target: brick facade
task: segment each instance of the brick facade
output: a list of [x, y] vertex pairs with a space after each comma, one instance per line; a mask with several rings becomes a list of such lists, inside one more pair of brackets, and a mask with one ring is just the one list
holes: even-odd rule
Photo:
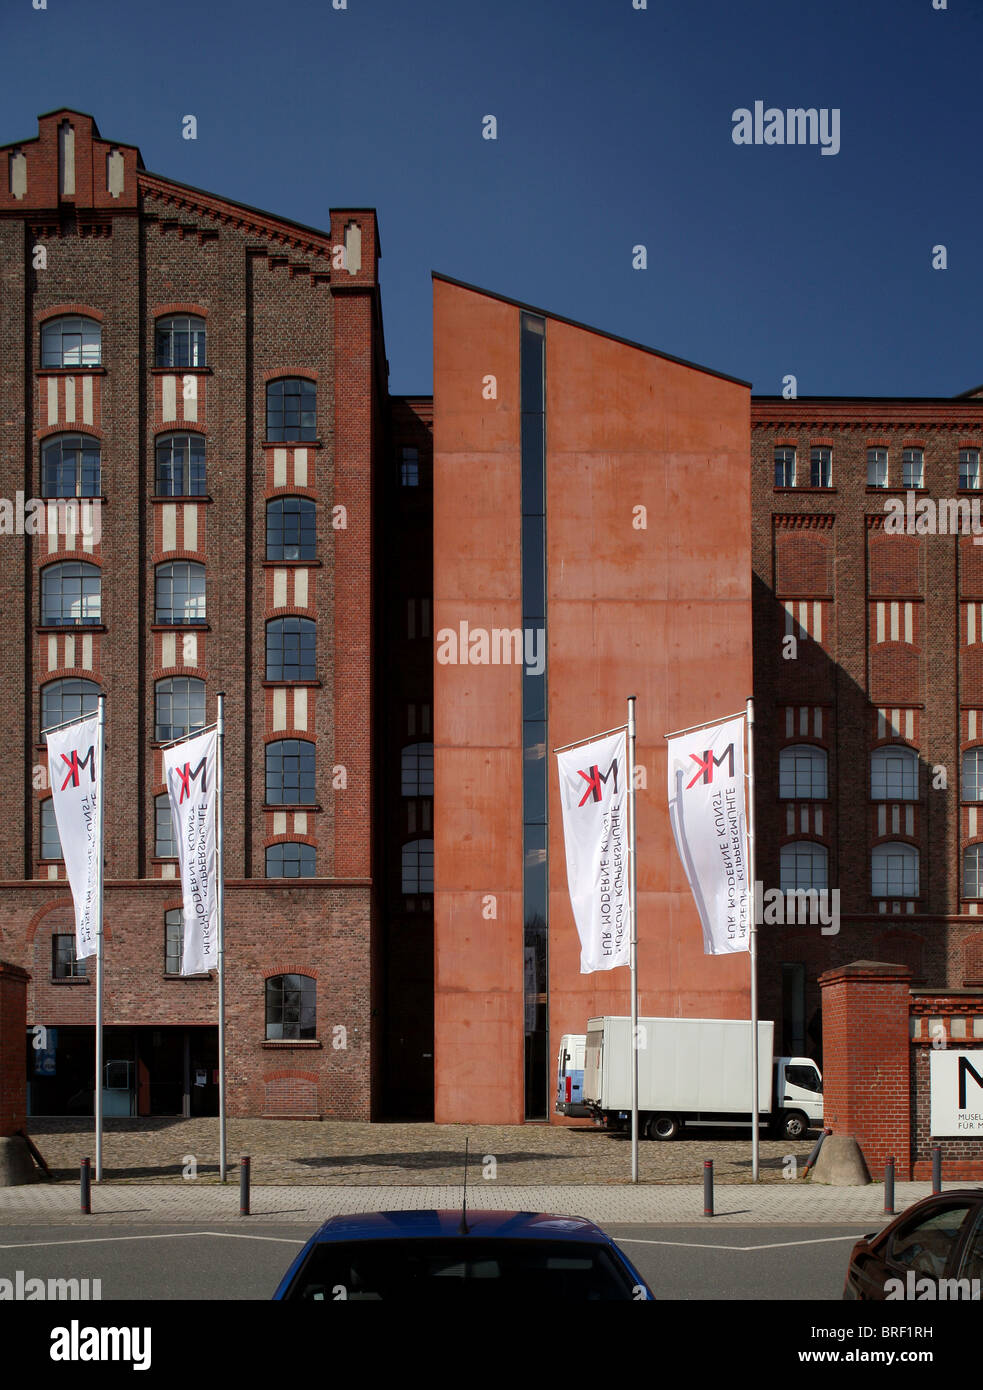
[[[752, 462], [758, 873], [766, 888], [782, 886], [782, 849], [802, 840], [821, 846], [828, 858], [828, 887], [840, 893], [840, 933], [821, 935], [818, 926], [763, 926], [762, 1008], [783, 1023], [785, 1049], [820, 1052], [819, 974], [859, 958], [895, 961], [911, 969], [914, 985], [961, 989], [979, 974], [980, 901], [962, 892], [962, 852], [983, 834], [962, 779], [962, 754], [983, 739], [983, 612], [966, 613], [983, 590], [983, 552], [968, 535], [891, 533], [884, 502], [909, 502], [903, 471], [904, 450], [921, 449], [925, 474], [913, 500], [978, 499], [983, 492], [959, 489], [959, 450], [983, 448], [983, 414], [978, 397], [946, 399], [752, 399]], [[783, 750], [803, 745], [820, 750], [827, 760], [826, 796], [782, 796], [778, 779]], [[916, 762], [917, 796], [872, 796], [871, 756], [884, 747], [910, 750]], [[872, 854], [887, 844], [909, 846], [918, 854], [918, 891], [873, 892]], [[887, 451], [887, 487], [868, 486], [868, 450]], [[776, 477], [777, 450], [794, 450], [795, 480]], [[814, 448], [831, 451], [830, 484], [811, 470]]]
[[[154, 798], [166, 791], [155, 724], [155, 685], [160, 680], [191, 677], [205, 683], [207, 721], [215, 719], [215, 693], [226, 695], [225, 851], [230, 1114], [290, 1113], [368, 1119], [373, 1097], [374, 904], [372, 895], [373, 477], [387, 392], [377, 278], [378, 236], [372, 210], [331, 210], [329, 231], [319, 232], [146, 173], [137, 149], [103, 141], [91, 117], [63, 110], [40, 119], [38, 138], [5, 148], [0, 166], [0, 462], [3, 497], [42, 496], [41, 446], [59, 434], [86, 434], [101, 446], [102, 538], [3, 536], [0, 605], [19, 620], [4, 624], [0, 684], [9, 744], [23, 750], [0, 767], [0, 792], [10, 809], [0, 840], [0, 952], [33, 972], [27, 1019], [67, 1028], [92, 1024], [92, 991], [84, 980], [52, 981], [51, 934], [71, 932], [71, 906], [62, 862], [40, 858], [40, 804], [49, 794], [41, 723], [42, 688], [72, 676], [91, 681], [107, 693], [106, 828], [106, 1027], [178, 1028], [216, 1023], [217, 982], [164, 977], [164, 911], [181, 906], [175, 859], [156, 854]], [[317, 1041], [266, 1043], [263, 982], [277, 972], [316, 979]], [[94, 565], [101, 579], [99, 622], [43, 624], [39, 596], [45, 569], [64, 560]], [[266, 560], [266, 503], [279, 495], [308, 497], [317, 507], [317, 557], [302, 562]], [[306, 616], [316, 624], [316, 679], [266, 681], [266, 626], [271, 617]], [[266, 805], [266, 745], [286, 738], [314, 745], [316, 781], [312, 803]], [[301, 376], [316, 387], [316, 438], [266, 439], [266, 392], [271, 380]], [[101, 325], [100, 364], [45, 369], [40, 361], [41, 325], [64, 313], [84, 315]], [[189, 560], [205, 567], [205, 622], [156, 622], [156, 566]], [[204, 439], [205, 495], [157, 494], [156, 444], [175, 433]], [[192, 314], [206, 323], [207, 366], [155, 366], [155, 324], [167, 314]], [[287, 840], [314, 847], [317, 878], [266, 879], [266, 850]]]

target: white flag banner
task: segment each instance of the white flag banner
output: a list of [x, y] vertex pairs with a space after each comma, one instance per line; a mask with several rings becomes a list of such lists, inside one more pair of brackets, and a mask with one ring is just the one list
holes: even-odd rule
[[750, 951], [750, 915], [753, 904], [748, 879], [744, 743], [745, 715], [740, 715], [731, 720], [671, 737], [668, 741], [668, 790], [670, 819], [674, 837], [702, 922], [705, 955]]
[[630, 894], [629, 890], [627, 752], [625, 731], [557, 754], [569, 889], [576, 924], [581, 943], [581, 974], [630, 964]]
[[55, 818], [74, 904], [76, 927], [76, 955], [78, 959], [96, 954], [99, 910], [99, 871], [103, 848], [99, 841], [99, 797], [102, 784], [100, 767], [98, 715], [47, 734], [48, 767]]
[[163, 760], [176, 842], [183, 896], [184, 935], [181, 974], [188, 975], [203, 973], [218, 966], [218, 923], [216, 833], [216, 789], [217, 731], [213, 730], [198, 737], [184, 741], [164, 750]]

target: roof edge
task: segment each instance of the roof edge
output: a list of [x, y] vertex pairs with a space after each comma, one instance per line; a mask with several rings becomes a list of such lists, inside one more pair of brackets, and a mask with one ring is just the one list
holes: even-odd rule
[[605, 338], [687, 368], [750, 389], [752, 384], [748, 381], [692, 361], [673, 355], [652, 347], [540, 307], [532, 305], [501, 293], [463, 281], [437, 271], [431, 270], [432, 279], [477, 293], [515, 307]]

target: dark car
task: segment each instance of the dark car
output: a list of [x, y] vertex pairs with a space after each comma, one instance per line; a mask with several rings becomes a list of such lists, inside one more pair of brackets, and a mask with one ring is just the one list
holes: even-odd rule
[[919, 1299], [923, 1300], [980, 1298], [983, 1285], [983, 1188], [948, 1191], [923, 1199], [907, 1209], [879, 1233], [863, 1237], [852, 1250], [842, 1298], [865, 1300]]
[[533, 1299], [649, 1301], [655, 1298], [645, 1281], [610, 1237], [588, 1220], [578, 1217], [527, 1212], [468, 1210], [462, 1230], [462, 1211], [417, 1210], [380, 1212], [332, 1217], [313, 1235], [291, 1265], [274, 1294], [274, 1300], [326, 1301], [528, 1301]]

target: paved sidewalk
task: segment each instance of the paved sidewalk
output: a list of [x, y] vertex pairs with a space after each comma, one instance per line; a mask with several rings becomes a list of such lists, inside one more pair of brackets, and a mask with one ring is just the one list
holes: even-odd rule
[[[93, 1228], [110, 1224], [274, 1220], [312, 1227], [332, 1215], [359, 1211], [456, 1208], [461, 1204], [462, 1186], [255, 1186], [251, 1193], [251, 1218], [240, 1218], [238, 1181], [235, 1174], [225, 1187], [211, 1184], [92, 1184], [92, 1216], [81, 1216], [79, 1183], [40, 1183], [0, 1189], [0, 1225], [77, 1223]], [[704, 1219], [702, 1185], [599, 1185], [505, 1186], [479, 1177], [468, 1184], [468, 1206], [473, 1209], [532, 1210], [584, 1216], [601, 1224], [612, 1223], [757, 1224], [856, 1224], [864, 1230], [877, 1230], [885, 1224], [882, 1185], [846, 1188], [815, 1185], [808, 1181], [758, 1184], [722, 1184], [715, 1187], [715, 1219]], [[898, 1212], [932, 1190], [930, 1182], [897, 1183], [895, 1207]]]

